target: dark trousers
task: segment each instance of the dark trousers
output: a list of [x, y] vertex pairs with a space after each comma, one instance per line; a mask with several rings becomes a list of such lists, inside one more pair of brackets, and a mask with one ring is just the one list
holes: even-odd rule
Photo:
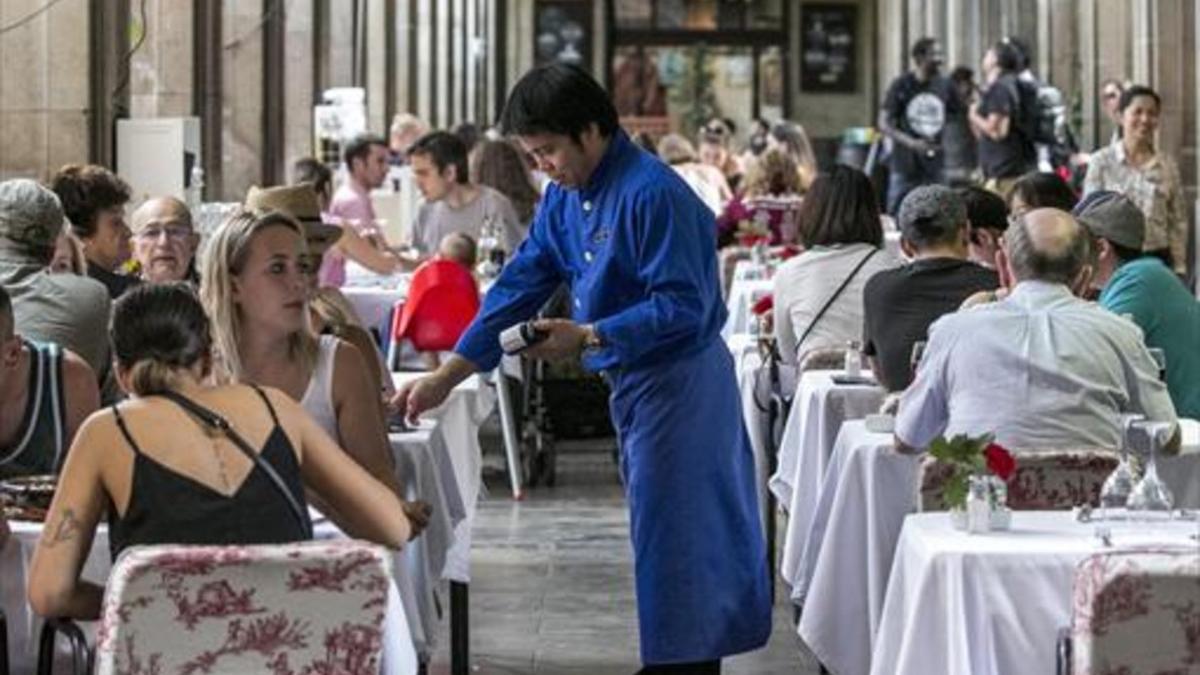
[[639, 670], [637, 675], [719, 675], [721, 671], [721, 660], [712, 661], [655, 665], [648, 665]]
[[917, 187], [929, 184], [939, 184], [944, 182], [944, 173], [940, 170], [929, 171], [929, 172], [918, 170], [907, 173], [891, 170], [889, 176], [887, 194], [887, 213], [893, 217], [897, 216], [901, 202], [907, 194]]

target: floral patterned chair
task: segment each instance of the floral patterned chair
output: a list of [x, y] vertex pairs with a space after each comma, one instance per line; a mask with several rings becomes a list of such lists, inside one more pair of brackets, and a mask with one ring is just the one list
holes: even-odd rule
[[[1119, 463], [1115, 452], [1099, 448], [1014, 453], [1018, 464], [1016, 472], [1007, 485], [1007, 505], [1014, 510], [1057, 510], [1068, 509], [1081, 504], [1098, 504], [1102, 484]], [[942, 494], [945, 482], [951, 474], [951, 468], [927, 456], [921, 465], [920, 500], [922, 510], [939, 510], [943, 508]]]
[[1083, 560], [1077, 567], [1074, 584], [1072, 625], [1060, 632], [1058, 671], [1060, 675], [1095, 675], [1135, 673], [1182, 674], [1200, 672], [1200, 549], [1193, 548], [1127, 550], [1098, 553]]
[[813, 370], [834, 370], [841, 371], [845, 366], [845, 349], [813, 349], [805, 352], [799, 360], [798, 371], [802, 373]]
[[103, 675], [254, 673], [269, 675], [375, 675], [380, 672], [383, 644], [383, 624], [390, 580], [386, 553], [378, 547], [355, 541], [341, 540], [265, 546], [157, 546], [129, 548], [116, 562], [106, 589], [96, 647], [96, 673]]

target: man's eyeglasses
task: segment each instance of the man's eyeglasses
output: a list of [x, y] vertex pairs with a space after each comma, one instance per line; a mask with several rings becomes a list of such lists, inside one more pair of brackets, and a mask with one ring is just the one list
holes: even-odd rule
[[138, 239], [148, 241], [155, 241], [164, 235], [171, 241], [179, 241], [184, 240], [191, 236], [193, 231], [190, 228], [178, 226], [169, 226], [167, 227], [148, 227], [138, 231], [134, 236]]

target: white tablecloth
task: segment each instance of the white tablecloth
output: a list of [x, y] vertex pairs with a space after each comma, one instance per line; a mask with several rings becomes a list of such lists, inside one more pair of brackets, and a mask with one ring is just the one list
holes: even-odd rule
[[368, 329], [386, 327], [393, 308], [398, 302], [402, 301], [407, 297], [408, 289], [407, 283], [399, 286], [355, 286], [349, 285], [343, 286], [340, 290], [353, 307], [364, 327]]
[[[479, 495], [482, 488], [482, 452], [478, 438], [479, 427], [491, 413], [496, 403], [496, 396], [492, 387], [483, 382], [481, 375], [474, 375], [458, 385], [441, 406], [427, 413], [424, 417], [434, 422], [430, 435], [430, 446], [439, 465], [440, 476], [455, 478], [443, 486], [456, 485], [463, 516], [454, 527], [454, 542], [446, 553], [446, 561], [441, 575], [450, 581], [469, 582], [471, 527]], [[394, 385], [399, 389], [406, 382], [427, 375], [427, 373], [399, 372], [392, 374]]]
[[732, 335], [750, 333], [753, 320], [752, 307], [760, 298], [772, 292], [772, 281], [768, 279], [757, 279], [745, 280], [735, 280], [731, 286], [727, 303], [728, 315], [727, 320], [722, 330], [722, 338], [729, 339]]
[[[1088, 555], [1105, 549], [1094, 535], [1094, 524], [1077, 524], [1067, 512], [1015, 512], [1011, 531], [972, 536], [952, 529], [946, 512], [911, 514], [903, 525], [874, 652], [871, 673], [879, 675], [927, 675], [933, 673], [969, 673], [973, 675], [1049, 674], [1054, 673], [1056, 631], [1070, 622], [1072, 589], [1076, 565]], [[1173, 523], [1112, 527], [1115, 547], [1161, 544], [1196, 547], [1187, 535], [1196, 531], [1194, 523]]]
[[868, 671], [870, 650], [884, 600], [895, 544], [905, 515], [915, 510], [918, 458], [895, 454], [891, 435], [868, 432], [862, 420], [846, 421], [837, 437], [807, 532], [798, 539], [800, 552], [794, 568], [793, 599], [804, 604], [798, 632], [821, 662], [838, 675], [863, 675]]
[[433, 509], [430, 521], [421, 535], [407, 545], [395, 561], [395, 565], [405, 573], [396, 578], [406, 580], [411, 588], [401, 589], [415, 647], [420, 654], [432, 653], [438, 615], [435, 595], [443, 576], [447, 557], [455, 542], [455, 527], [465, 518], [465, 510], [454, 474], [440, 434], [435, 437], [432, 427], [389, 435], [397, 472], [407, 500], [428, 502]]
[[[44, 524], [25, 521], [10, 521], [11, 536], [0, 552], [0, 598], [8, 623], [9, 663], [13, 675], [30, 675], [36, 668], [38, 642], [42, 621], [32, 610], [27, 601], [26, 590], [32, 557]], [[395, 568], [385, 616], [384, 641], [384, 672], [388, 675], [416, 675], [418, 665], [402, 595], [396, 587], [411, 587], [411, 582], [401, 568]], [[97, 527], [91, 550], [81, 573], [82, 579], [104, 586], [109, 575], [111, 564], [106, 525]], [[342, 536], [332, 524], [324, 522], [315, 524], [315, 537], [319, 539]], [[60, 638], [57, 663], [66, 664], [69, 652], [65, 640]], [[94, 643], [95, 622], [80, 622], [90, 644]]]
[[780, 570], [783, 579], [795, 589], [795, 573], [826, 471], [826, 466], [840, 427], [845, 420], [860, 419], [876, 411], [884, 398], [883, 388], [866, 385], [836, 385], [831, 378], [833, 371], [809, 371], [801, 376], [780, 444], [778, 468], [770, 480], [770, 488], [780, 503], [787, 506], [789, 515]]
[[[821, 662], [840, 675], [864, 675], [870, 668], [869, 653], [878, 638], [889, 576], [905, 515], [916, 510], [919, 458], [894, 453], [892, 435], [867, 432], [863, 420], [844, 422], [829, 460], [807, 530], [801, 533], [789, 523], [788, 540], [799, 543], [799, 555], [793, 560], [793, 600], [804, 604], [798, 632]], [[1195, 421], [1184, 422], [1185, 441], [1182, 455], [1158, 460], [1163, 463], [1160, 474], [1175, 491], [1178, 505], [1194, 508], [1200, 505], [1194, 499], [1200, 477], [1200, 446], [1195, 445]]]

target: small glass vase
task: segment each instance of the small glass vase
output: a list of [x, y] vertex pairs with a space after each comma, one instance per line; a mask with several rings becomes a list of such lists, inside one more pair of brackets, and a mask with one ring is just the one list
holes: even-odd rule
[[[1007, 530], [1011, 528], [1012, 512], [1007, 506], [1007, 485], [996, 476], [986, 475], [972, 475], [968, 477], [969, 488], [966, 502], [951, 507], [948, 512], [952, 527], [960, 531], [972, 531], [969, 510], [972, 501], [976, 499], [977, 517], [974, 532], [1001, 531]], [[981, 513], [986, 507], [986, 517]]]

